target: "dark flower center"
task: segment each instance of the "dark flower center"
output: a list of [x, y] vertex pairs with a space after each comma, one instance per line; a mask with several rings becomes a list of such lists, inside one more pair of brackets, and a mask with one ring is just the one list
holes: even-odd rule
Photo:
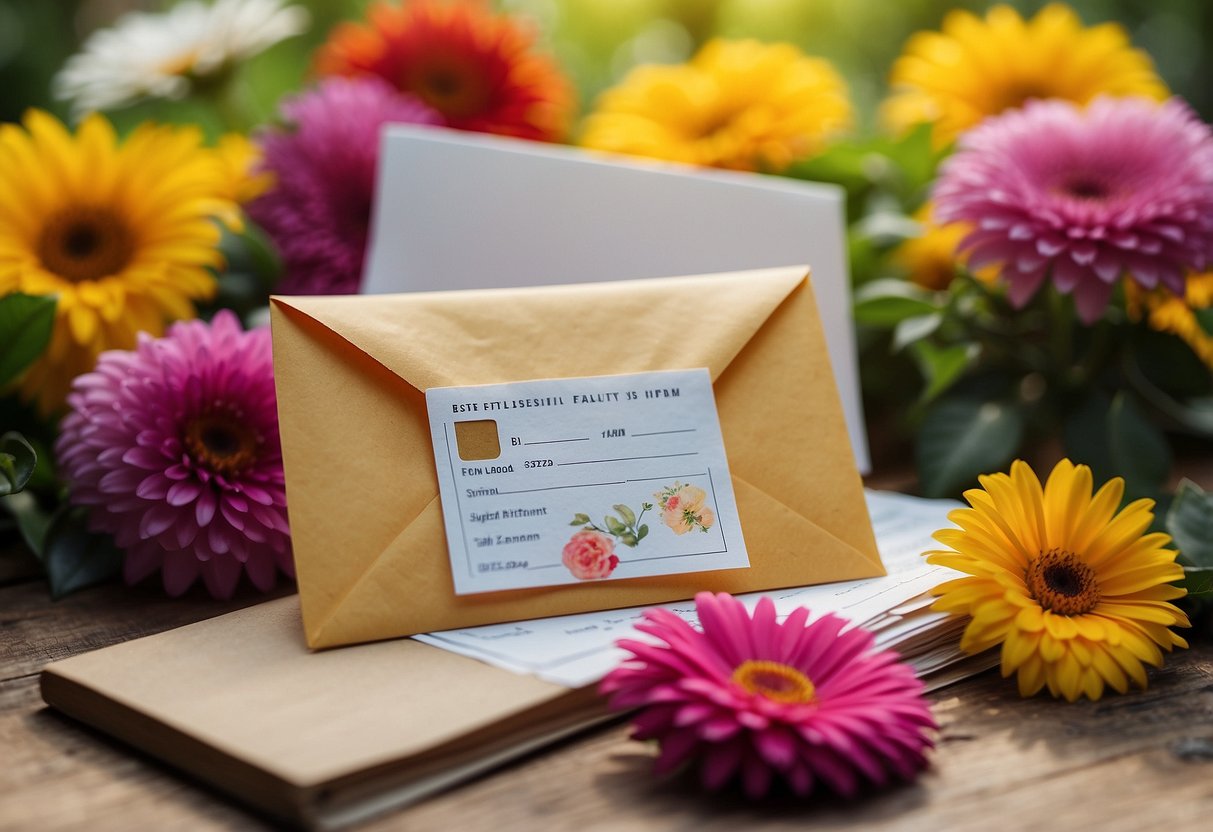
[[436, 60], [414, 72], [410, 83], [405, 86], [430, 106], [445, 116], [458, 118], [475, 116], [483, 112], [489, 104], [489, 89], [485, 79], [470, 71], [464, 63], [456, 60]]
[[1100, 181], [1092, 177], [1085, 177], [1079, 176], [1067, 180], [1063, 186], [1064, 192], [1072, 197], [1083, 200], [1102, 200], [1107, 198], [1111, 192], [1106, 183]]
[[808, 677], [795, 668], [780, 662], [756, 660], [747, 660], [737, 667], [732, 676], [733, 681], [749, 692], [784, 704], [802, 704], [812, 702], [815, 697], [815, 687]]
[[1029, 566], [1025, 575], [1026, 584], [1034, 599], [1040, 603], [1041, 607], [1061, 615], [1080, 615], [1091, 611], [1102, 598], [1094, 570], [1074, 554], [1057, 548], [1041, 554]]
[[242, 472], [257, 459], [261, 441], [257, 434], [239, 419], [239, 414], [235, 412], [212, 413], [196, 418], [187, 426], [183, 442], [188, 452], [198, 464], [217, 474], [229, 476]]
[[121, 272], [130, 263], [135, 251], [135, 241], [125, 221], [107, 206], [69, 206], [52, 215], [42, 228], [36, 247], [42, 266], [48, 271], [72, 282], [93, 281]]

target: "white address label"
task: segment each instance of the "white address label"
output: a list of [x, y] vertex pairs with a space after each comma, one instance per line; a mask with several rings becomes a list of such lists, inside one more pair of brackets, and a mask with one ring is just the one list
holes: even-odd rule
[[698, 369], [583, 378], [537, 380], [504, 384], [427, 389], [426, 396], [455, 592], [461, 594], [608, 581], [749, 566], [708, 370]]

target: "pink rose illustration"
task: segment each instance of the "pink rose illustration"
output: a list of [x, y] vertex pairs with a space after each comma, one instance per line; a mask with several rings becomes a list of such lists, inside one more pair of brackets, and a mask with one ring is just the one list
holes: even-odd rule
[[574, 534], [562, 550], [562, 562], [577, 579], [584, 580], [608, 578], [620, 562], [614, 551], [614, 538], [607, 534], [597, 531], [586, 529]]

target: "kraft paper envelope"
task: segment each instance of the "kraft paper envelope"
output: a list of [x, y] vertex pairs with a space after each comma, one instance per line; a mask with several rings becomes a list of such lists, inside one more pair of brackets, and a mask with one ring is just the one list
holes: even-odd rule
[[[275, 297], [271, 309], [276, 379], [289, 511], [307, 643], [318, 648], [453, 628], [685, 599], [704, 589], [737, 593], [883, 575], [805, 266], [724, 274], [579, 285], [374, 296]], [[461, 596], [454, 596], [424, 394], [426, 388], [708, 367], [751, 565], [747, 568]]]

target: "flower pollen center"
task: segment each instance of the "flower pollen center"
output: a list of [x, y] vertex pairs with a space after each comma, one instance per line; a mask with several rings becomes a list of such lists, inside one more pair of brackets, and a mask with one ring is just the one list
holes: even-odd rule
[[732, 676], [733, 681], [751, 693], [783, 704], [804, 704], [815, 700], [815, 687], [808, 677], [793, 667], [778, 662], [759, 660], [747, 660], [737, 667]]
[[1080, 615], [1091, 611], [1102, 598], [1094, 570], [1074, 554], [1057, 548], [1043, 553], [1030, 564], [1025, 575], [1027, 586], [1033, 597], [1045, 609], [1061, 615]]
[[1104, 200], [1110, 196], [1111, 192], [1106, 183], [1091, 177], [1077, 176], [1066, 181], [1062, 189], [1067, 195], [1080, 200]]
[[458, 118], [473, 116], [485, 110], [489, 101], [489, 91], [485, 79], [476, 76], [458, 61], [435, 61], [414, 74], [414, 83], [408, 84], [405, 88], [413, 89], [424, 102], [445, 116]]
[[122, 272], [132, 259], [135, 249], [135, 241], [126, 223], [109, 207], [75, 205], [64, 209], [52, 215], [43, 226], [36, 247], [40, 262], [47, 271], [72, 282], [93, 281]]
[[235, 412], [224, 412], [204, 415], [191, 421], [185, 431], [184, 444], [188, 452], [198, 464], [217, 474], [229, 476], [240, 473], [256, 460], [261, 441], [247, 425], [242, 423]]

